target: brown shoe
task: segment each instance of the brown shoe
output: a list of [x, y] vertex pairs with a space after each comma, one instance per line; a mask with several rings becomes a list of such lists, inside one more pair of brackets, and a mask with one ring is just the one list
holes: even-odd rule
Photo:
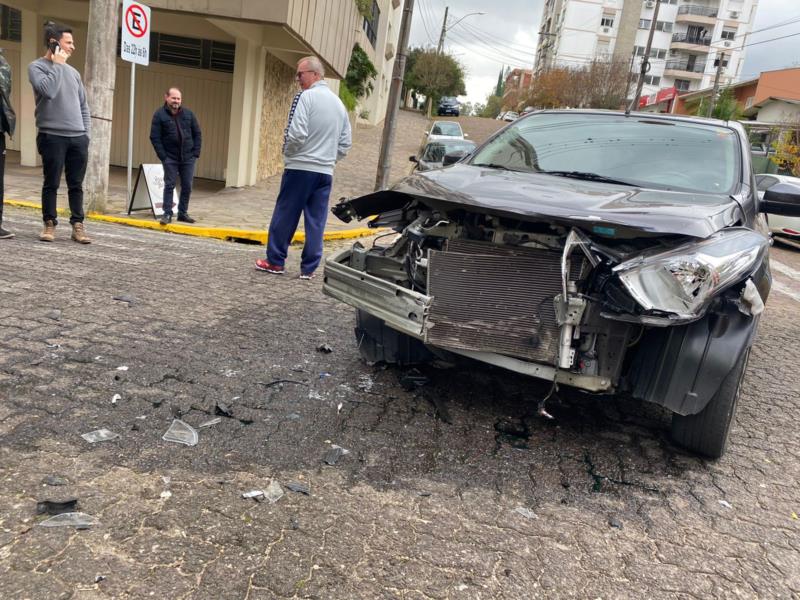
[[55, 221], [49, 220], [44, 222], [44, 228], [40, 236], [39, 240], [46, 242], [54, 242], [55, 226]]
[[77, 222], [72, 224], [72, 230], [71, 239], [77, 243], [86, 244], [91, 244], [91, 239], [86, 235], [84, 226], [82, 222]]

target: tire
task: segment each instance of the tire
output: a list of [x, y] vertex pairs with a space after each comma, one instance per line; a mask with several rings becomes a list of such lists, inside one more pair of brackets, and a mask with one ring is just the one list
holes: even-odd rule
[[671, 438], [678, 445], [704, 456], [715, 459], [721, 457], [725, 451], [739, 396], [741, 385], [749, 357], [750, 350], [748, 347], [722, 382], [717, 392], [702, 411], [693, 415], [685, 415], [673, 414], [671, 429]]
[[397, 331], [387, 326], [384, 321], [362, 310], [356, 309], [356, 319], [355, 336], [361, 356], [369, 363], [383, 362], [388, 364], [407, 365], [424, 363], [434, 359], [433, 355], [420, 340]]

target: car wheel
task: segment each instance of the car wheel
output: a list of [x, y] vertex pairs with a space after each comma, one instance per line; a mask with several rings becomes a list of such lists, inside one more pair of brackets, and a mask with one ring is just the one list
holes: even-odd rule
[[739, 396], [741, 384], [746, 368], [750, 351], [748, 347], [723, 381], [715, 395], [701, 412], [693, 415], [683, 415], [673, 414], [671, 429], [671, 438], [677, 444], [699, 454], [712, 458], [720, 458], [725, 451]]
[[397, 331], [387, 326], [384, 321], [362, 310], [356, 309], [356, 319], [355, 336], [361, 356], [369, 363], [383, 362], [389, 364], [407, 365], [427, 362], [435, 358], [422, 342], [412, 337]]
[[454, 115], [455, 117], [459, 117], [460, 115], [460, 113], [459, 112], [455, 112]]

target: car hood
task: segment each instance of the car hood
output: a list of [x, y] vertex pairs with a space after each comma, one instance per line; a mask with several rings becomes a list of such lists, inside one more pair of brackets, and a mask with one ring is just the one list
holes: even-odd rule
[[445, 208], [455, 205], [479, 211], [516, 217], [529, 221], [547, 221], [581, 227], [600, 235], [628, 237], [637, 233], [686, 235], [702, 238], [739, 221], [741, 212], [736, 201], [727, 195], [645, 189], [620, 185], [580, 180], [535, 173], [515, 172], [457, 164], [447, 168], [412, 175], [402, 180], [391, 189], [344, 201], [334, 208], [334, 214], [345, 220], [364, 217], [399, 208], [416, 199], [434, 208], [441, 204]]

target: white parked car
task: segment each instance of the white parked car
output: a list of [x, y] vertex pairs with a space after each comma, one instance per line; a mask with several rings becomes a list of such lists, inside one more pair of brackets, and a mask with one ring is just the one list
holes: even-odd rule
[[426, 131], [427, 136], [427, 142], [444, 139], [463, 139], [466, 137], [459, 123], [454, 121], [434, 121], [429, 131]]
[[[800, 218], [772, 214], [768, 216], [769, 228], [775, 240], [800, 248]], [[796, 187], [800, 190], [800, 178], [782, 175], [770, 174], [756, 174], [756, 181], [759, 197], [762, 198], [765, 191], [777, 183], [785, 183], [790, 184]]]
[[513, 111], [509, 111], [504, 114], [503, 119], [503, 120], [508, 122], [512, 122], [518, 118], [519, 114]]

